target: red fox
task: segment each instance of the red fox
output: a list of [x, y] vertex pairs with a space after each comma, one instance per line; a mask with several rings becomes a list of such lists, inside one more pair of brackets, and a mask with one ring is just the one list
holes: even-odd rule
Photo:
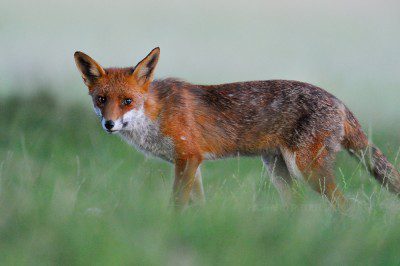
[[102, 127], [109, 133], [117, 133], [128, 142], [144, 153], [158, 157], [175, 165], [175, 178], [173, 186], [173, 202], [178, 209], [184, 208], [190, 199], [205, 201], [199, 165], [205, 160], [211, 160], [236, 156], [260, 156], [268, 171], [273, 183], [283, 198], [290, 198], [290, 187], [293, 178], [301, 178], [310, 184], [313, 189], [325, 196], [337, 206], [345, 202], [345, 198], [336, 186], [333, 171], [333, 166], [336, 153], [343, 147], [365, 163], [376, 179], [394, 193], [400, 193], [400, 174], [376, 146], [369, 142], [359, 123], [352, 113], [340, 100], [321, 88], [300, 81], [276, 80], [241, 82], [217, 85], [196, 85], [173, 78], [154, 80], [154, 71], [159, 59], [160, 51], [158, 46], [134, 67], [118, 68], [104, 68], [89, 56], [81, 52], [76, 52], [74, 56], [76, 64], [93, 100], [94, 110], [101, 120]]

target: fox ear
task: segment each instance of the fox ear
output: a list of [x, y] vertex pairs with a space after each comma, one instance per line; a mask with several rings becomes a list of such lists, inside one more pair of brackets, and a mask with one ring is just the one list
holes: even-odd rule
[[77, 67], [80, 72], [84, 82], [88, 87], [93, 85], [94, 82], [99, 78], [105, 75], [105, 70], [93, 59], [84, 53], [78, 51], [74, 53], [75, 62], [77, 66]]
[[158, 62], [159, 57], [160, 53], [160, 48], [156, 47], [141, 61], [135, 67], [132, 75], [140, 85], [144, 86], [143, 85], [152, 81], [154, 76], [154, 70]]

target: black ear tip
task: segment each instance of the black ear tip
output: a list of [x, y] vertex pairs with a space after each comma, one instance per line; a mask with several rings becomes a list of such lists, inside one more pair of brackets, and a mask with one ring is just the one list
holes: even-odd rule
[[77, 50], [74, 54], [74, 56], [75, 58], [80, 56], [81, 54], [82, 56], [82, 52], [78, 51]]

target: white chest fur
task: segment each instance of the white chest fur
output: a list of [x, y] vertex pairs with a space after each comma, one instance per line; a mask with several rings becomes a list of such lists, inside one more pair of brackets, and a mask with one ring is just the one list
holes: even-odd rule
[[148, 118], [144, 113], [143, 107], [138, 110], [132, 110], [125, 114], [121, 119], [120, 123], [124, 124], [125, 126], [119, 133], [125, 141], [133, 145], [139, 150], [143, 152], [148, 155], [151, 155], [172, 162], [173, 160], [175, 151], [174, 146], [172, 139], [163, 135], [160, 131], [159, 124], [157, 121], [155, 122]]

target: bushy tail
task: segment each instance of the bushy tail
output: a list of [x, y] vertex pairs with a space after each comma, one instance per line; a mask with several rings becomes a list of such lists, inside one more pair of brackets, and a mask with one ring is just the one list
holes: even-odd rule
[[400, 194], [400, 173], [395, 168], [387, 159], [383, 153], [376, 146], [369, 142], [359, 123], [352, 113], [348, 110], [346, 110], [346, 120], [344, 125], [345, 135], [342, 143], [344, 147], [363, 162], [364, 162], [368, 169], [375, 178], [378, 181], [389, 189], [392, 193]]

